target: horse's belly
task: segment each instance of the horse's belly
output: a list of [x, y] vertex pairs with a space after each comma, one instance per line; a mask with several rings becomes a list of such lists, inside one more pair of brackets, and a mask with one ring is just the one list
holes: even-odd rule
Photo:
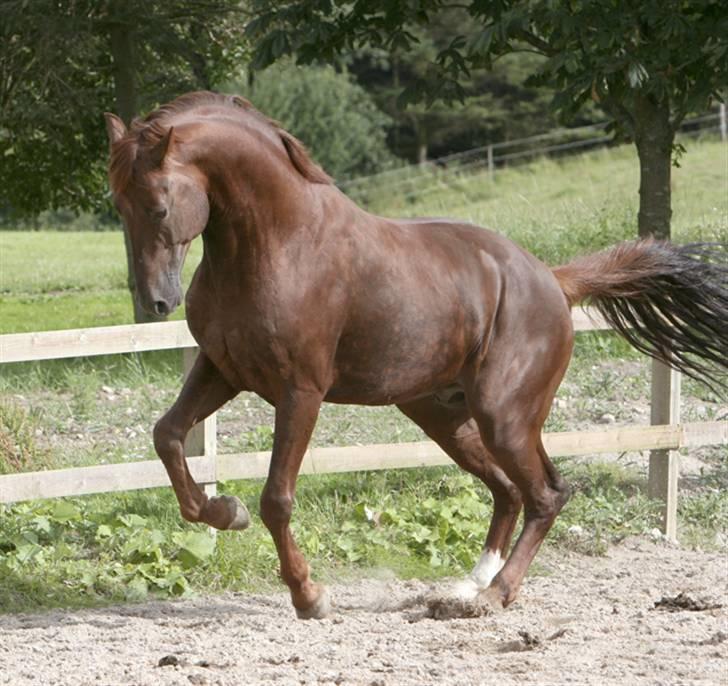
[[326, 397], [327, 401], [340, 403], [387, 404], [402, 402], [433, 392], [456, 381], [476, 341], [469, 327], [453, 323], [451, 327], [439, 329], [432, 327], [421, 327], [409, 333], [387, 326], [360, 336], [345, 336], [340, 340], [335, 359], [333, 383]]

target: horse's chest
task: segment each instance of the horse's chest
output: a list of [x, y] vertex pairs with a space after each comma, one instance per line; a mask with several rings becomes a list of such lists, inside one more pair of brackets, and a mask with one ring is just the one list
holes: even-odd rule
[[229, 312], [226, 316], [218, 316], [214, 306], [203, 312], [188, 313], [188, 323], [191, 331], [201, 349], [208, 357], [230, 385], [238, 391], [252, 391], [270, 400], [277, 394], [279, 382], [282, 375], [281, 363], [265, 334], [264, 330], [253, 321], [246, 319], [243, 324], [236, 322]]
[[201, 348], [232, 386], [238, 390], [248, 390], [257, 392], [265, 397], [269, 396], [271, 392], [270, 385], [271, 371], [274, 366], [264, 348], [251, 339], [251, 334], [231, 325], [223, 320], [214, 320], [209, 322], [197, 340]]

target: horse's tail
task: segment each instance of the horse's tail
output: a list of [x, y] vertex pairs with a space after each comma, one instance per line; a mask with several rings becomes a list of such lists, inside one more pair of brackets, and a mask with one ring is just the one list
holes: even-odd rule
[[676, 245], [669, 242], [647, 239], [621, 243], [609, 249], [576, 260], [552, 269], [570, 305], [586, 300], [600, 312], [610, 325], [638, 349], [693, 377], [728, 389], [728, 253], [725, 246], [718, 244], [698, 244]]

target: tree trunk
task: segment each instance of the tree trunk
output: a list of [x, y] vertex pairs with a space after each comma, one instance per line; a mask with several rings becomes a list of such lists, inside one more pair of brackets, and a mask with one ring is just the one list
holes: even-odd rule
[[421, 121], [415, 114], [413, 123], [415, 128], [417, 161], [420, 166], [426, 166], [428, 159], [428, 133], [424, 118]]
[[418, 165], [423, 166], [428, 162], [428, 147], [426, 141], [420, 141], [418, 144], [418, 151], [417, 155], [418, 159]]
[[674, 131], [669, 119], [670, 109], [668, 100], [658, 101], [648, 96], [640, 95], [636, 97], [634, 112], [634, 131], [640, 166], [640, 199], [638, 219], [638, 231], [640, 237], [670, 238], [671, 204], [671, 160], [674, 137]]
[[[125, 21], [123, 2], [113, 4], [115, 14], [113, 23], [110, 24], [110, 35], [115, 97], [117, 111], [122, 120], [129, 126], [138, 109], [135, 75], [134, 46], [131, 25]], [[132, 299], [134, 311], [134, 322], [139, 323], [165, 321], [166, 317], [148, 313], [141, 307], [136, 296], [136, 286], [132, 248], [127, 231], [124, 231], [125, 246], [127, 261], [127, 283]]]

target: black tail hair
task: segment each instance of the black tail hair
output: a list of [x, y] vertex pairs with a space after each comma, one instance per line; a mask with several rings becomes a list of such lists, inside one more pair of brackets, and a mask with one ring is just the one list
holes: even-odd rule
[[698, 243], [678, 245], [665, 241], [647, 239], [622, 243], [608, 250], [578, 259], [553, 270], [568, 300], [572, 305], [585, 300], [596, 307], [610, 325], [639, 350], [705, 383], [715, 391], [728, 388], [728, 252], [724, 244]]

